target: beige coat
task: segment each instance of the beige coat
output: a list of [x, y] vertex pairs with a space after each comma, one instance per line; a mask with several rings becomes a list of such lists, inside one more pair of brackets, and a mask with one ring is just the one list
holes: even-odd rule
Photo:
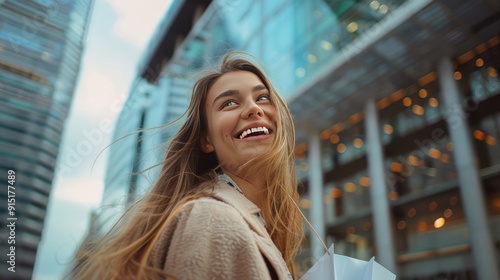
[[292, 279], [281, 254], [270, 238], [260, 217], [260, 209], [243, 195], [237, 187], [233, 187], [222, 180], [227, 179], [236, 186], [227, 176], [223, 176], [216, 185], [214, 197], [201, 198], [187, 203], [172, 223], [168, 225], [152, 252], [153, 265], [183, 280], [218, 279], [222, 280], [227, 279], [249, 280], [254, 279], [271, 279], [264, 257], [268, 260], [276, 272], [279, 279]]

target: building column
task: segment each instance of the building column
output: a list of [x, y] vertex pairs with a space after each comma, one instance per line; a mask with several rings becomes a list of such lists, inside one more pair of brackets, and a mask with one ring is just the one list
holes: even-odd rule
[[[310, 218], [312, 226], [313, 226], [322, 240], [325, 240], [325, 228], [323, 208], [323, 176], [321, 162], [321, 141], [318, 133], [312, 133], [309, 138], [308, 158], [310, 174], [309, 175], [309, 190], [311, 203], [310, 212]], [[325, 252], [321, 242], [315, 235], [310, 235], [312, 257], [316, 260], [319, 260]]]
[[380, 134], [380, 126], [378, 118], [378, 112], [375, 101], [372, 99], [366, 103], [365, 120], [368, 166], [368, 172], [372, 182], [370, 190], [373, 214], [373, 220], [375, 235], [375, 240], [377, 251], [376, 260], [381, 264], [392, 272], [397, 273], [397, 267], [395, 261], [395, 251], [393, 241], [393, 225], [391, 221], [390, 209], [387, 192], [387, 188], [385, 180], [383, 152], [382, 144]]
[[455, 158], [455, 164], [458, 174], [460, 191], [463, 203], [470, 236], [472, 251], [476, 270], [480, 280], [499, 280], [498, 263], [496, 259], [495, 247], [488, 222], [486, 209], [484, 205], [485, 201], [481, 182], [478, 169], [475, 163], [475, 155], [471, 138], [470, 129], [462, 106], [464, 98], [460, 92], [459, 86], [453, 77], [453, 67], [450, 59], [444, 58], [438, 63], [438, 74], [441, 91], [441, 98], [446, 109], [445, 115], [451, 140], [454, 145], [453, 151]]

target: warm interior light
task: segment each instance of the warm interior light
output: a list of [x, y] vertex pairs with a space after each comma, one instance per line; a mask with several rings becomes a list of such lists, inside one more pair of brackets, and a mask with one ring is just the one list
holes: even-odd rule
[[397, 227], [399, 230], [402, 230], [406, 228], [406, 222], [403, 220], [402, 220], [398, 222]]
[[429, 102], [428, 100], [430, 106], [436, 108], [434, 107], [438, 107], [439, 103], [437, 99], [433, 97], [429, 98]]
[[480, 58], [478, 58], [475, 63], [477, 67], [482, 67], [484, 64], [484, 60]]
[[433, 211], [437, 209], [437, 203], [433, 201], [434, 202], [429, 203], [428, 208], [430, 211]]
[[461, 72], [457, 71], [456, 71], [453, 76], [455, 80], [459, 80], [463, 77], [462, 76]]
[[323, 130], [320, 134], [320, 136], [321, 140], [325, 140], [329, 139], [330, 135], [330, 131], [328, 130]]
[[355, 124], [362, 120], [363, 118], [363, 113], [361, 112], [359, 112], [354, 114], [349, 117], [349, 123], [351, 124]]
[[297, 153], [300, 153], [298, 154], [306, 152], [308, 147], [307, 148], [307, 144], [303, 143], [302, 143], [298, 145], [297, 145], [296, 149]]
[[354, 147], [359, 148], [361, 148], [363, 145], [363, 140], [359, 138], [355, 138], [357, 139], [354, 139], [353, 143]]
[[423, 89], [420, 89], [418, 95], [419, 93], [419, 97], [422, 98], [428, 97], [427, 96], [428, 94], [427, 90]]
[[339, 138], [338, 134], [332, 134], [330, 137], [330, 142], [333, 144], [337, 144], [339, 142], [340, 138]]
[[302, 162], [300, 165], [301, 170], [303, 171], [307, 171], [308, 169], [308, 163], [306, 162]]
[[497, 77], [498, 74], [496, 69], [492, 67], [488, 67], [488, 74], [492, 77]]
[[418, 80], [418, 84], [422, 87], [426, 85], [435, 80], [436, 80], [437, 76], [436, 72], [430, 72], [422, 77]]
[[371, 184], [371, 179], [368, 177], [364, 176], [360, 178], [360, 185], [364, 187], [369, 187]]
[[371, 1], [370, 4], [370, 8], [374, 10], [376, 10], [380, 7], [380, 3], [377, 1]]
[[443, 153], [440, 159], [443, 163], [449, 163], [450, 159], [450, 156], [447, 154]]
[[412, 103], [412, 101], [410, 97], [405, 97], [402, 102], [404, 106], [409, 107]]
[[473, 50], [471, 50], [459, 56], [457, 59], [460, 64], [463, 64], [472, 59], [475, 55]]
[[301, 208], [305, 209], [309, 209], [310, 207], [311, 202], [310, 201], [309, 199], [303, 198], [302, 200], [301, 198], [300, 204]]
[[400, 100], [405, 97], [406, 93], [405, 90], [404, 90], [401, 89], [397, 91], [391, 94], [390, 96], [393, 102], [399, 101]]
[[481, 141], [483, 141], [485, 139], [486, 135], [485, 133], [480, 130], [476, 130], [473, 132], [474, 138], [475, 138]]
[[418, 166], [420, 161], [419, 161], [418, 157], [414, 156], [415, 155], [410, 155], [407, 160], [408, 164], [409, 164], [413, 166]]
[[333, 188], [330, 193], [330, 195], [334, 198], [338, 198], [342, 197], [342, 190], [341, 190], [338, 188]]
[[418, 105], [414, 105], [413, 107], [412, 105], [412, 110], [415, 114], [420, 116], [424, 115], [425, 111], [425, 110], [422, 106]]
[[393, 132], [393, 127], [389, 124], [385, 124], [384, 127], [384, 132], [387, 134], [392, 134]]
[[399, 198], [399, 194], [395, 191], [390, 191], [392, 192], [389, 192], [388, 196], [389, 200], [392, 200], [393, 201], [398, 199]]
[[337, 145], [337, 151], [340, 153], [344, 153], [346, 150], [346, 145], [342, 143], [341, 143]]
[[352, 193], [356, 191], [357, 189], [356, 184], [355, 184], [351, 182], [347, 182], [344, 186], [344, 190], [347, 192]]
[[414, 208], [410, 208], [408, 211], [407, 215], [409, 215], [407, 216], [411, 218], [414, 217], [416, 214], [416, 209]]
[[448, 208], [448, 209], [445, 210], [443, 214], [445, 218], [450, 218], [452, 216], [453, 212], [452, 210]]
[[451, 196], [453, 197], [450, 197], [449, 201], [450, 205], [456, 205], [458, 201], [458, 198], [455, 196]]
[[454, 144], [451, 142], [450, 141], [447, 145], [447, 150], [451, 152], [451, 150], [452, 152], [454, 148]]
[[352, 22], [348, 24], [346, 28], [350, 33], [353, 33], [357, 31], [359, 27], [357, 23], [356, 22]]
[[378, 9], [380, 13], [385, 14], [389, 11], [389, 7], [387, 5], [383, 4], [384, 5], [380, 5], [380, 7]]
[[493, 203], [494, 207], [499, 208], [500, 208], [500, 198], [495, 198], [493, 201]]
[[480, 54], [484, 52], [488, 49], [487, 46], [487, 45], [488, 44], [484, 43], [479, 45], [475, 48], [477, 54]]
[[487, 42], [489, 46], [489, 47], [493, 47], [499, 44], [500, 44], [500, 37], [498, 36], [496, 36], [494, 37], [487, 41]]
[[492, 136], [488, 135], [485, 140], [486, 143], [492, 146], [494, 146], [496, 143], [496, 138]]
[[391, 103], [388, 97], [382, 99], [377, 102], [377, 108], [380, 110], [384, 109], [390, 105]]
[[445, 224], [445, 219], [442, 217], [439, 218], [434, 221], [434, 227], [437, 229], [443, 227]]
[[331, 127], [332, 131], [336, 133], [337, 133], [345, 129], [345, 124], [343, 122], [339, 122], [337, 123]]
[[428, 227], [426, 222], [424, 221], [420, 221], [418, 224], [418, 229], [420, 232], [424, 232], [428, 230], [427, 229]]
[[438, 159], [441, 157], [441, 153], [438, 149], [434, 148], [430, 148], [432, 149], [429, 149], [428, 154], [431, 158]]
[[395, 172], [402, 172], [403, 168], [403, 165], [400, 163], [396, 162], [392, 162], [391, 165], [391, 170]]

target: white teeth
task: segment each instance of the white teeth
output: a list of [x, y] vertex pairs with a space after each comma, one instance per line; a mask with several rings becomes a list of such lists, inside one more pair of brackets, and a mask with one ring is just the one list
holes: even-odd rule
[[269, 133], [269, 132], [268, 128], [264, 127], [256, 127], [258, 128], [254, 128], [248, 129], [242, 132], [242, 134], [238, 137], [241, 139], [245, 138], [247, 136], [252, 133], [259, 132], [264, 132], [264, 134], [268, 135]]

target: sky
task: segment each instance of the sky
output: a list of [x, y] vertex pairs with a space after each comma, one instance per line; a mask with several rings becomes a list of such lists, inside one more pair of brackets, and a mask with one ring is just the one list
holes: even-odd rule
[[142, 53], [157, 25], [166, 12], [171, 0], [94, 0], [93, 12], [87, 35], [80, 73], [71, 110], [65, 126], [54, 180], [41, 241], [38, 249], [33, 280], [46, 280], [61, 279], [88, 228], [91, 212], [99, 206], [102, 197], [103, 183], [108, 153], [107, 147], [111, 142], [114, 124], [120, 110], [128, 95], [130, 86], [135, 76], [138, 63]]

